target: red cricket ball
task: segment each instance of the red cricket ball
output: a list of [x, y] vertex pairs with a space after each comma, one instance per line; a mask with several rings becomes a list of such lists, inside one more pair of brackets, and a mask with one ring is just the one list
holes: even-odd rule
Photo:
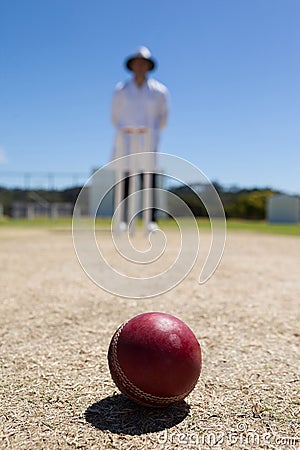
[[200, 375], [202, 362], [201, 349], [198, 340], [190, 328], [181, 320], [169, 314], [158, 312], [147, 312], [134, 317], [120, 326], [113, 335], [108, 352], [108, 359], [110, 371], [114, 382], [123, 394], [139, 403], [149, 406], [163, 407], [180, 402], [193, 390]]

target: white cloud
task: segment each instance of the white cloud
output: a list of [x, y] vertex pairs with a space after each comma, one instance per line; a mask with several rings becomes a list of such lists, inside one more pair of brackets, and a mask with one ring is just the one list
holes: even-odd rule
[[4, 149], [0, 144], [0, 164], [4, 164], [7, 163], [7, 159], [6, 154]]

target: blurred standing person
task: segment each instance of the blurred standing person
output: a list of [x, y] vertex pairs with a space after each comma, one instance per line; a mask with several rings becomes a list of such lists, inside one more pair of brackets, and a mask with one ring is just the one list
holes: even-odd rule
[[[130, 56], [125, 61], [125, 66], [132, 74], [131, 80], [124, 82], [119, 82], [116, 87], [113, 95], [112, 106], [112, 121], [116, 129], [117, 134], [122, 133], [123, 148], [123, 155], [130, 154], [130, 145], [133, 133], [144, 134], [149, 133], [151, 137], [148, 151], [155, 152], [158, 150], [159, 138], [161, 130], [165, 127], [168, 117], [168, 88], [154, 78], [148, 77], [148, 73], [154, 70], [157, 65], [148, 48], [141, 46]], [[151, 212], [151, 222], [148, 224], [149, 232], [157, 228], [155, 220], [155, 209], [153, 208]], [[125, 177], [124, 199], [128, 196], [129, 177]], [[122, 229], [127, 229], [127, 217], [122, 217], [120, 225]], [[155, 188], [156, 180], [155, 174], [153, 172], [150, 188]], [[116, 156], [116, 149], [114, 149], [114, 159]]]

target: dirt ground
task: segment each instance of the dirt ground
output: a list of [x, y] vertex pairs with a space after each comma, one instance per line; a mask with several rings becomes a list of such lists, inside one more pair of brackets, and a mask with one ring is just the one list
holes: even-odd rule
[[[300, 238], [254, 234], [242, 232], [228, 233], [224, 256], [218, 269], [205, 285], [198, 285], [199, 267], [195, 267], [186, 279], [171, 291], [151, 299], [134, 300], [116, 297], [100, 289], [86, 276], [75, 255], [70, 231], [50, 229], [2, 229], [0, 233], [0, 338], [1, 384], [0, 449], [19, 449], [171, 449], [207, 448], [222, 449], [300, 449], [299, 410], [299, 359]], [[197, 386], [184, 403], [165, 409], [155, 409], [138, 406], [119, 393], [110, 376], [107, 361], [107, 351], [112, 334], [120, 323], [141, 312], [162, 311], [176, 315], [190, 326], [199, 340], [203, 353], [203, 369]], [[204, 233], [203, 242], [208, 242], [209, 235]]]

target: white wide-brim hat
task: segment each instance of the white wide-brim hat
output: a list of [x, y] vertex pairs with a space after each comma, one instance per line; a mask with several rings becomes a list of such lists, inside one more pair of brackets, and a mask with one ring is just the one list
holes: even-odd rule
[[155, 68], [156, 64], [155, 60], [152, 58], [150, 50], [146, 47], [142, 46], [139, 46], [135, 53], [130, 56], [126, 59], [125, 64], [126, 68], [131, 71], [132, 70], [131, 65], [131, 64], [133, 60], [138, 58], [146, 60], [149, 62], [149, 71], [151, 71]]

